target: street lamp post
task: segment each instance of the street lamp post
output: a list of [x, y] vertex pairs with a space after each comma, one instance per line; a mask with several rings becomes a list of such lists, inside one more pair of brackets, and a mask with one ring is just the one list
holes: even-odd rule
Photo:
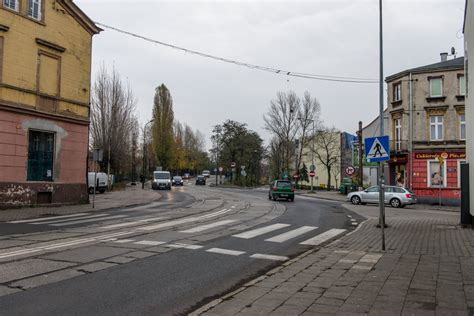
[[[311, 154], [311, 165], [310, 169], [315, 166], [314, 163], [314, 147], [315, 129], [315, 120], [306, 118], [307, 119], [299, 118], [298, 119], [298, 120], [305, 121], [310, 121], [312, 124], [312, 135]], [[314, 177], [311, 177], [311, 188], [310, 192], [313, 193], [314, 193], [313, 185], [313, 181]], [[302, 146], [304, 145], [305, 141], [303, 138]], [[313, 171], [315, 170], [310, 170]]]
[[143, 131], [143, 146], [142, 169], [142, 177], [143, 175], [142, 182], [142, 189], [144, 189], [145, 182], [146, 178], [145, 172], [146, 172], [145, 168], [146, 154], [146, 135], [147, 125], [153, 122], [155, 120], [153, 119], [152, 119], [145, 124]]

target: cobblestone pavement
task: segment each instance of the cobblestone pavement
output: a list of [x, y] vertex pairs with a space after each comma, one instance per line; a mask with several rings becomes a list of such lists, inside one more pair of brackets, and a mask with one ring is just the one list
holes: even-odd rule
[[0, 222], [28, 219], [48, 215], [64, 215], [84, 212], [99, 211], [112, 208], [133, 206], [137, 205], [146, 204], [156, 201], [161, 197], [157, 192], [152, 190], [149, 188], [141, 189], [141, 186], [127, 186], [124, 190], [109, 192], [102, 194], [97, 194], [95, 200], [95, 207], [92, 209], [92, 195], [90, 198], [91, 204], [72, 205], [62, 206], [29, 207], [13, 209], [0, 210]]
[[386, 252], [381, 252], [381, 236], [380, 229], [376, 228], [378, 208], [372, 207], [345, 205], [368, 219], [355, 231], [321, 249], [314, 249], [265, 274], [236, 291], [216, 300], [194, 312], [194, 314], [213, 315], [472, 315], [474, 310], [474, 231], [470, 229], [463, 229], [458, 226], [459, 215], [453, 213], [427, 210], [387, 209]]

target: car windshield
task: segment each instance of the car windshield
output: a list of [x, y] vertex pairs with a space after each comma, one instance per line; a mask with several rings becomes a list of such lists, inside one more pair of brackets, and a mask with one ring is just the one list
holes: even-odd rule
[[277, 183], [277, 187], [280, 188], [291, 188], [291, 182], [285, 181], [278, 181]]
[[164, 179], [170, 179], [170, 177], [169, 173], [161, 172], [156, 172], [158, 173], [154, 173], [154, 178], [157, 179], [163, 180]]
[[177, 180], [181, 180], [181, 177], [180, 176], [176, 176], [172, 179]]
[[199, 176], [196, 178], [200, 179], [204, 179], [204, 176]]

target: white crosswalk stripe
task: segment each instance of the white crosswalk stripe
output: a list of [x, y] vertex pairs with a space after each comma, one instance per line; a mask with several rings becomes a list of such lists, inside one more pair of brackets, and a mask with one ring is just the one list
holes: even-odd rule
[[99, 221], [103, 221], [121, 218], [126, 217], [126, 215], [114, 215], [116, 216], [112, 216], [96, 218], [81, 220], [74, 221], [61, 223], [57, 224], [51, 224], [51, 226], [59, 227], [66, 226], [74, 225], [79, 224], [92, 222]]
[[261, 254], [257, 253], [250, 256], [252, 258], [259, 259], [263, 259], [277, 261], [285, 261], [289, 260], [289, 258], [285, 256], [279, 256], [273, 255]]
[[256, 237], [285, 227], [291, 226], [289, 224], [285, 224], [277, 223], [279, 224], [274, 224], [267, 226], [248, 231], [238, 234], [232, 236], [234, 237], [248, 239]]
[[178, 248], [189, 249], [194, 250], [203, 248], [203, 246], [198, 245], [194, 245], [179, 243], [173, 243], [164, 245], [165, 247], [172, 248]]
[[207, 250], [206, 251], [206, 252], [222, 254], [236, 256], [241, 255], [245, 253], [244, 251], [239, 251], [226, 249], [218, 248], [212, 248]]
[[99, 228], [104, 229], [108, 229], [119, 228], [123, 227], [134, 226], [142, 224], [145, 224], [149, 222], [161, 220], [166, 219], [166, 217], [157, 217], [153, 218], [149, 218], [136, 221], [122, 223], [104, 226]]
[[297, 237], [301, 235], [305, 234], [318, 228], [319, 227], [307, 226], [302, 226], [302, 227], [292, 230], [282, 234], [276, 236], [265, 240], [266, 241], [281, 243]]
[[200, 232], [214, 228], [220, 226], [226, 225], [237, 221], [235, 220], [222, 220], [224, 221], [220, 221], [209, 224], [199, 226], [186, 230], [180, 232], [183, 233], [195, 233]]
[[314, 237], [300, 243], [300, 244], [305, 245], [310, 245], [317, 246], [337, 236], [338, 236], [346, 231], [345, 229], [331, 229], [327, 231]]
[[127, 243], [132, 242], [135, 240], [133, 239], [119, 239], [121, 240], [116, 240], [113, 242], [118, 243]]
[[141, 240], [143, 241], [134, 242], [134, 244], [141, 245], [146, 245], [153, 246], [162, 245], [166, 243], [161, 241], [157, 241]]

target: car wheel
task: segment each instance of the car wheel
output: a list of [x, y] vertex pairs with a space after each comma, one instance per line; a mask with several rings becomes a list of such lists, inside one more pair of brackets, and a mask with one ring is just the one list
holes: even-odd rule
[[290, 201], [293, 202], [294, 202], [294, 198], [291, 198]]
[[355, 197], [354, 195], [351, 199], [351, 203], [355, 205], [357, 205], [361, 203], [361, 201], [359, 197], [355, 195]]
[[271, 195], [268, 195], [268, 199], [271, 200], [272, 200], [272, 199]]
[[102, 194], [105, 193], [105, 190], [100, 190], [98, 191]]
[[391, 201], [390, 199], [390, 205], [395, 208], [397, 208], [401, 207], [401, 203], [399, 199], [395, 198], [394, 197]]

